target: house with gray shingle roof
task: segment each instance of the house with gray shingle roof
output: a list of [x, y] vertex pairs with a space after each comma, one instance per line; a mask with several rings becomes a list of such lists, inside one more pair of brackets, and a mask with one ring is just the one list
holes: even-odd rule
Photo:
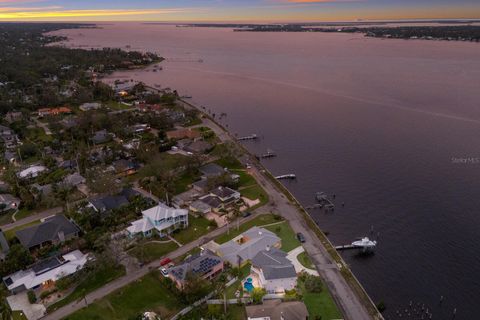
[[268, 248], [259, 252], [253, 257], [251, 271], [257, 275], [261, 286], [269, 293], [282, 293], [286, 290], [291, 290], [295, 288], [297, 281], [297, 275], [294, 267], [292, 263], [287, 257], [287, 253], [275, 248]]
[[222, 259], [217, 256], [209, 250], [202, 250], [202, 252], [198, 254], [192, 256], [186, 259], [182, 264], [172, 267], [168, 272], [169, 277], [174, 281], [179, 289], [182, 289], [188, 274], [190, 273], [196, 276], [202, 277], [204, 279], [213, 279], [217, 275], [223, 271], [224, 265]]
[[0, 261], [4, 261], [5, 258], [9, 251], [9, 246], [8, 242], [5, 237], [2, 231], [0, 231]]
[[258, 227], [253, 227], [233, 239], [219, 246], [216, 253], [225, 261], [227, 261], [234, 266], [241, 265], [252, 259], [258, 253], [269, 248], [279, 248], [281, 245], [281, 239], [274, 233], [266, 229]]
[[62, 215], [56, 215], [45, 219], [40, 224], [16, 231], [15, 235], [23, 246], [27, 249], [31, 250], [33, 249], [40, 248], [46, 245], [62, 243], [69, 240], [77, 237], [80, 230], [74, 223]]

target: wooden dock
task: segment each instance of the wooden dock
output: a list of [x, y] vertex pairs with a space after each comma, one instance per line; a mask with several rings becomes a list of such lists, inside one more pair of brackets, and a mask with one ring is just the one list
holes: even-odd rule
[[277, 176], [275, 177], [277, 180], [290, 179], [296, 179], [296, 175], [294, 174], [287, 174], [283, 175]]
[[259, 138], [258, 137], [257, 134], [252, 134], [250, 135], [238, 138], [236, 139], [239, 141], [255, 140]]

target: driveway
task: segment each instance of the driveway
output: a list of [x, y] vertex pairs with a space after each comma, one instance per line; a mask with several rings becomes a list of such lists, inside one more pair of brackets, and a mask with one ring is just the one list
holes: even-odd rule
[[28, 298], [26, 290], [25, 292], [14, 295], [7, 297], [8, 304], [9, 304], [12, 311], [19, 311], [17, 310], [23, 311], [24, 315], [26, 316], [28, 320], [36, 320], [42, 318], [46, 311], [45, 305], [41, 304], [30, 304]]
[[291, 261], [294, 266], [296, 272], [299, 273], [303, 271], [309, 274], [316, 276], [320, 274], [315, 270], [304, 267], [297, 258], [297, 256], [301, 253], [305, 251], [302, 245], [298, 247], [288, 252], [287, 258]]

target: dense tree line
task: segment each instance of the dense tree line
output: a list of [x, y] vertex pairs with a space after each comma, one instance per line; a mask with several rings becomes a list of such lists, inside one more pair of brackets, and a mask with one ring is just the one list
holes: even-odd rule
[[88, 25], [77, 24], [19, 23], [5, 23], [0, 25], [0, 111], [4, 113], [9, 110], [23, 107], [35, 109], [41, 106], [56, 106], [66, 103], [82, 103], [94, 99], [105, 100], [112, 97], [112, 92], [104, 86], [91, 81], [91, 74], [108, 72], [119, 69], [145, 65], [160, 60], [158, 56], [150, 53], [130, 52], [114, 49], [106, 48], [99, 50], [69, 49], [57, 46], [48, 46], [65, 38], [54, 36], [46, 36], [45, 33], [61, 29], [71, 28], [92, 27]]

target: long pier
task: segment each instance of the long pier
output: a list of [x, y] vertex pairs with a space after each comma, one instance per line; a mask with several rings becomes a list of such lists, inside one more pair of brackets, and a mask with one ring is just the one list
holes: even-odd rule
[[296, 179], [296, 175], [294, 174], [287, 174], [283, 175], [277, 176], [274, 178], [278, 180], [287, 179]]
[[253, 140], [259, 139], [258, 138], [257, 134], [252, 134], [247, 136], [237, 138], [238, 141]]
[[347, 245], [335, 246], [335, 249], [339, 251], [342, 250], [359, 249], [361, 249], [361, 247], [358, 247], [351, 244]]

